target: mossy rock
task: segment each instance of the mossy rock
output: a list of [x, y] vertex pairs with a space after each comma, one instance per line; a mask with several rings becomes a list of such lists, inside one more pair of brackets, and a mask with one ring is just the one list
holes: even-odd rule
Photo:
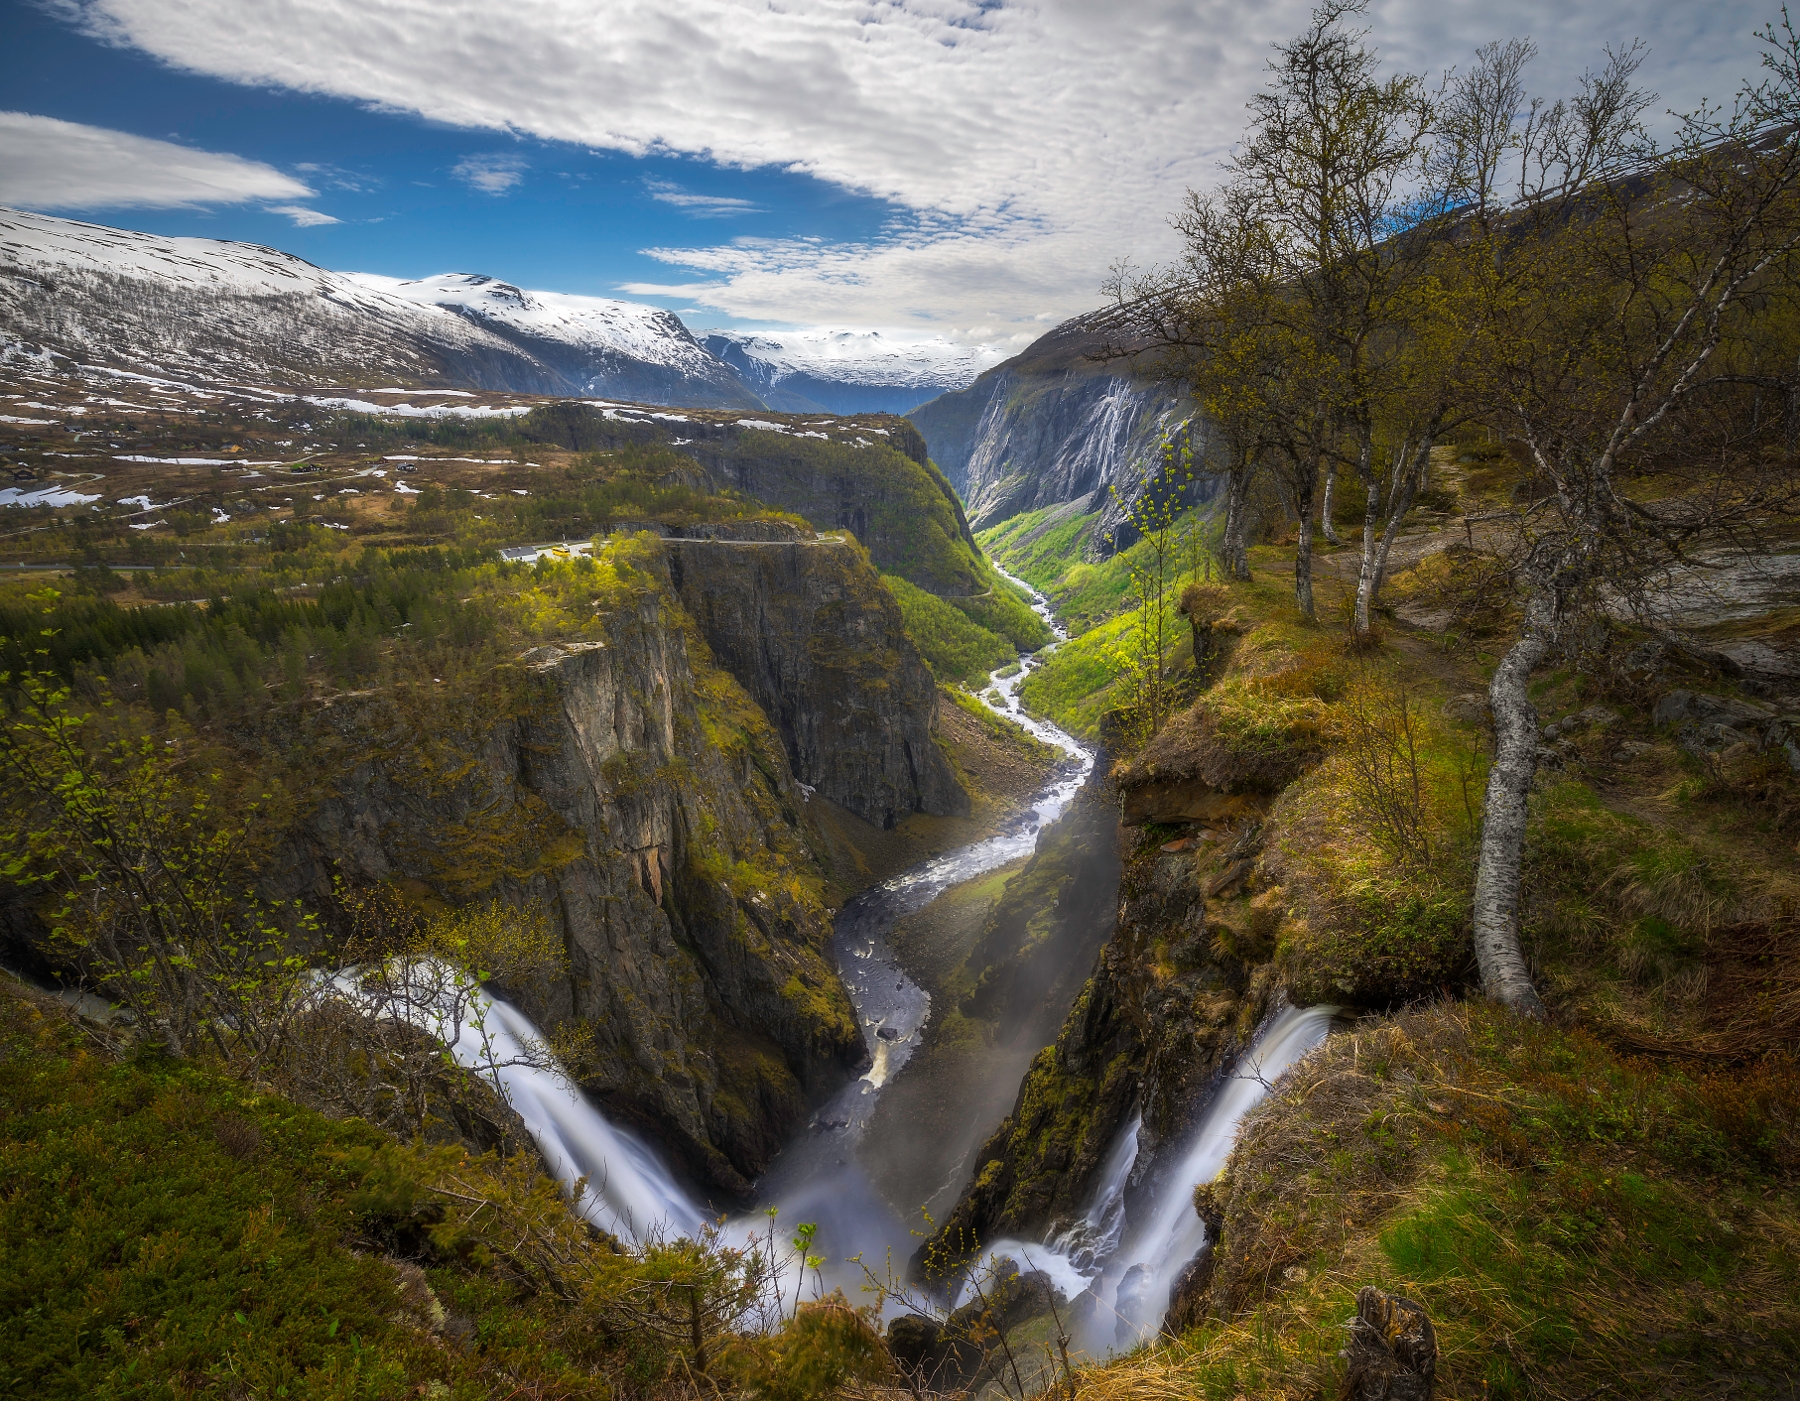
[[1460, 895], [1388, 881], [1369, 881], [1351, 888], [1329, 918], [1291, 921], [1282, 926], [1276, 956], [1295, 1004], [1344, 1003], [1375, 1007], [1403, 1004], [1462, 982], [1473, 955], [1465, 904]]

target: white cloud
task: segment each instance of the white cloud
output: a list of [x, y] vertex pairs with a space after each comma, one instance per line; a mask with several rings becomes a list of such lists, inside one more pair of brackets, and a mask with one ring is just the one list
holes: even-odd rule
[[339, 224], [340, 220], [334, 217], [306, 207], [297, 205], [267, 206], [266, 212], [288, 216], [297, 227], [312, 227]]
[[691, 193], [672, 183], [658, 180], [646, 180], [645, 184], [654, 200], [680, 208], [694, 217], [705, 218], [729, 217], [735, 215], [760, 211], [761, 207], [753, 201], [744, 198], [712, 196]]
[[200, 151], [168, 142], [21, 112], [0, 112], [0, 204], [32, 209], [61, 210], [140, 207], [169, 208], [310, 197], [314, 190], [268, 165], [227, 154]]
[[[730, 315], [884, 324], [1033, 326], [1093, 304], [1096, 285], [1115, 257], [1157, 258], [1171, 249], [1165, 221], [1186, 186], [1209, 183], [1240, 129], [1270, 44], [1304, 24], [1309, 0], [1137, 0], [1125, 7], [1074, 0], [563, 0], [286, 0], [280, 5], [244, 5], [238, 0], [60, 0], [92, 32], [195, 71], [416, 111], [433, 120], [633, 153], [685, 153], [731, 167], [774, 166], [889, 200], [910, 217], [857, 248], [782, 240], [657, 254], [704, 277], [698, 296]], [[1484, 39], [1529, 33], [1540, 45], [1535, 86], [1564, 92], [1605, 43], [1642, 35], [1653, 47], [1645, 75], [1670, 106], [1689, 107], [1704, 94], [1725, 95], [1756, 65], [1749, 35], [1770, 8], [1769, 0], [1647, 5], [1638, 0], [1371, 0], [1373, 39], [1394, 62], [1434, 69], [1465, 61]], [[510, 167], [479, 188], [506, 189], [519, 172]]]
[[491, 195], [502, 195], [522, 182], [525, 163], [520, 158], [504, 156], [481, 155], [467, 157], [452, 168], [452, 174], [479, 191]]

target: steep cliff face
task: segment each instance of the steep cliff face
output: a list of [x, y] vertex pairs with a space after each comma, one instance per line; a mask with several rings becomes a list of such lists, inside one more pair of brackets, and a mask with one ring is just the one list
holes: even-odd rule
[[729, 489], [803, 517], [816, 528], [851, 530], [883, 573], [898, 574], [935, 595], [964, 597], [982, 594], [990, 585], [956, 491], [928, 459], [925, 440], [910, 421], [883, 414], [815, 422], [773, 415], [752, 418], [697, 412], [678, 417], [564, 402], [541, 409], [521, 424], [522, 433], [576, 451], [607, 451], [628, 445], [668, 447], [695, 461], [706, 474], [700, 480], [711, 489]]
[[876, 826], [891, 828], [912, 813], [966, 815], [970, 805], [933, 738], [938, 695], [934, 679], [906, 636], [900, 610], [859, 551], [839, 539], [808, 540], [797, 538], [754, 544], [685, 540], [667, 542], [672, 585], [720, 664], [736, 677], [777, 728], [795, 777]]
[[1089, 511], [1107, 507], [1109, 486], [1134, 497], [1141, 479], [1159, 463], [1163, 435], [1188, 415], [1177, 396], [1131, 373], [1127, 365], [1096, 360], [1107, 336], [1080, 317], [1057, 328], [1015, 358], [989, 371], [967, 389], [939, 397], [908, 415], [924, 435], [933, 458], [964, 497], [973, 527], [982, 529], [1029, 510], [1081, 500]]
[[1203, 1091], [1243, 1050], [1266, 1011], [1278, 981], [1271, 962], [1274, 922], [1246, 899], [1239, 855], [1210, 846], [1167, 852], [1155, 840], [1143, 842], [1126, 862], [1119, 888], [1118, 925], [1052, 1045], [1039, 1053], [1023, 1080], [1013, 1111], [978, 1152], [975, 1177], [939, 1230], [952, 1258], [975, 1241], [1064, 1230], [1086, 1210], [1107, 1153], [1136, 1110], [1144, 1115], [1127, 1200], [1156, 1182], [1161, 1149], [1187, 1132], [1204, 1098]]
[[[515, 990], [540, 1023], [571, 1017], [593, 1028], [596, 1054], [579, 1071], [583, 1086], [613, 1113], [640, 1126], [722, 1198], [742, 1196], [808, 1106], [861, 1067], [867, 1054], [853, 1011], [824, 951], [829, 929], [808, 797], [791, 770], [787, 739], [719, 662], [681, 602], [740, 593], [759, 577], [793, 592], [784, 615], [770, 596], [742, 619], [779, 633], [762, 656], [730, 652], [755, 687], [798, 677], [814, 686], [820, 711], [788, 716], [796, 748], [822, 786], [854, 799], [860, 782], [881, 783], [879, 802], [956, 804], [960, 790], [925, 763], [907, 788], [906, 744], [931, 754], [932, 694], [905, 683], [922, 666], [895, 627], [872, 639], [871, 618], [887, 623], [879, 581], [850, 548], [694, 542], [640, 570], [631, 603], [608, 612], [595, 638], [534, 649], [497, 673], [404, 686], [339, 702], [323, 720], [339, 750], [359, 756], [296, 841], [286, 881], [290, 893], [322, 896], [334, 871], [353, 882], [394, 881], [423, 899], [489, 900], [542, 911], [560, 931], [571, 956], [571, 977], [550, 991]], [[874, 641], [886, 642], [892, 669], [864, 663]], [[733, 641], [716, 608], [709, 615], [723, 644]]]

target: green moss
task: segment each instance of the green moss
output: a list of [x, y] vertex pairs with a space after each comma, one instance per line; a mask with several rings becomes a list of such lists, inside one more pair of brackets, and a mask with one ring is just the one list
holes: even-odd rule
[[339, 1124], [195, 1067], [147, 1055], [121, 1065], [94, 1053], [65, 1025], [8, 990], [0, 992], [0, 1173], [9, 1185], [0, 1202], [0, 1366], [10, 1394], [38, 1397], [264, 1394], [397, 1397], [437, 1379], [475, 1393], [474, 1369], [402, 1322], [395, 1274], [379, 1257], [351, 1250], [357, 1175], [347, 1155], [379, 1146], [380, 1136], [358, 1122]]
[[1293, 1000], [1299, 1004], [1341, 1002], [1379, 1006], [1404, 1002], [1461, 982], [1472, 957], [1465, 890], [1408, 874], [1390, 873], [1350, 884], [1331, 913], [1315, 910], [1311, 921], [1288, 925], [1276, 952]]

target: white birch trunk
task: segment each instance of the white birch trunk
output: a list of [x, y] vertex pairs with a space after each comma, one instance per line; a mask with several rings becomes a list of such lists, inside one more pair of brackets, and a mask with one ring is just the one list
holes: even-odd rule
[[1304, 469], [1291, 483], [1293, 489], [1292, 506], [1297, 525], [1297, 542], [1294, 579], [1296, 604], [1302, 616], [1310, 622], [1316, 618], [1312, 572], [1313, 515], [1312, 510], [1319, 469], [1319, 456], [1315, 453]]
[[1224, 544], [1228, 577], [1237, 581], [1248, 581], [1249, 575], [1246, 538], [1247, 528], [1246, 514], [1250, 468], [1248, 462], [1242, 462], [1229, 475], [1227, 489], [1227, 507]]
[[1530, 789], [1535, 773], [1539, 737], [1538, 716], [1527, 690], [1531, 672], [1549, 651], [1552, 612], [1546, 586], [1537, 587], [1528, 603], [1523, 633], [1498, 666], [1489, 689], [1495, 729], [1495, 756], [1486, 791], [1473, 904], [1474, 944], [1484, 992], [1494, 1000], [1527, 1016], [1542, 1017], [1545, 1009], [1534, 988], [1522, 950], [1518, 912], [1520, 882]]
[[1416, 497], [1419, 465], [1429, 459], [1431, 441], [1428, 437], [1413, 455], [1403, 443], [1397, 454], [1390, 487], [1390, 510], [1381, 535], [1377, 538], [1375, 528], [1379, 513], [1380, 498], [1377, 483], [1370, 481], [1354, 616], [1354, 632], [1365, 637], [1371, 629], [1373, 612], [1385, 574], [1387, 561], [1400, 525]]
[[1371, 611], [1379, 598], [1379, 592], [1384, 582], [1388, 561], [1401, 524], [1426, 480], [1434, 439], [1428, 435], [1420, 444], [1413, 460], [1413, 469], [1400, 485], [1397, 497], [1376, 551], [1372, 584], [1370, 594]]
[[1380, 495], [1378, 484], [1372, 480], [1368, 482], [1361, 555], [1353, 625], [1354, 634], [1365, 637], [1370, 632], [1374, 590], [1375, 566], [1376, 524], [1379, 515]]

